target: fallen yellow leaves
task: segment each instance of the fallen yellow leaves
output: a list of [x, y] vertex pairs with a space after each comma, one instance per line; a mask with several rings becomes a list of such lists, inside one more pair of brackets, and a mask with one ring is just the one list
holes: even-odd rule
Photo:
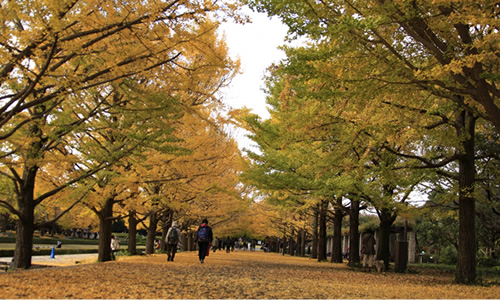
[[496, 285], [487, 287], [457, 285], [453, 283], [453, 274], [400, 274], [391, 272], [384, 274], [358, 272], [350, 269], [344, 264], [319, 263], [311, 259], [285, 256], [271, 253], [253, 252], [211, 253], [204, 264], [200, 264], [195, 252], [177, 253], [175, 262], [167, 262], [166, 255], [119, 257], [118, 261], [104, 263], [40, 269], [0, 274], [0, 298], [174, 298], [195, 299], [202, 298], [373, 298], [496, 298], [500, 295], [500, 287]]

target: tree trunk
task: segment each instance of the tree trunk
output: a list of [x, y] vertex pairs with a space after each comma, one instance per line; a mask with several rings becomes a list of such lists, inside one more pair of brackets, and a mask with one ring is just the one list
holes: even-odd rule
[[326, 214], [327, 216], [327, 206], [328, 202], [324, 200], [322, 200], [320, 209], [319, 218], [319, 229], [318, 256], [318, 260], [319, 262], [328, 260], [327, 259], [327, 255], [326, 251], [327, 245], [326, 246], [327, 236], [326, 227], [327, 219]]
[[100, 223], [99, 226], [99, 241], [98, 258], [98, 262], [103, 262], [111, 260], [111, 249], [112, 227], [112, 223], [114, 199], [109, 197], [105, 203], [98, 215]]
[[183, 246], [185, 247], [184, 249], [188, 251], [194, 251], [196, 248], [193, 247], [193, 240], [194, 240], [193, 236], [194, 232], [191, 231], [187, 233], [187, 237], [186, 244], [188, 244]]
[[128, 221], [129, 225], [128, 232], [128, 250], [129, 254], [133, 255], [137, 254], [136, 238], [137, 234], [137, 222], [136, 215], [135, 211], [129, 211], [129, 216]]
[[302, 256], [301, 247], [301, 239], [302, 237], [301, 230], [298, 230], [296, 237], [296, 255], [298, 256]]
[[160, 250], [164, 252], [165, 250], [166, 252], [166, 236], [169, 228], [170, 227], [165, 225], [163, 226], [162, 227], [162, 232], [160, 244]]
[[475, 176], [474, 147], [475, 123], [474, 116], [464, 110], [459, 117], [457, 121], [457, 133], [459, 137], [464, 139], [462, 143], [463, 151], [459, 157], [459, 230], [458, 257], [456, 271], [456, 281], [460, 283], [474, 283], [476, 280], [476, 257], [477, 247], [475, 223], [475, 200], [473, 196]]
[[311, 258], [313, 259], [317, 259], [318, 257], [318, 229], [319, 209], [320, 209], [319, 204], [318, 206], [314, 211], [314, 215], [312, 233], [312, 247]]
[[390, 250], [390, 237], [391, 227], [396, 217], [396, 216], [391, 214], [391, 212], [385, 208], [380, 211], [379, 217], [380, 221], [380, 226], [376, 242], [377, 246], [377, 250], [376, 257], [377, 260], [383, 260], [387, 271], [389, 266]]
[[150, 254], [154, 253], [154, 244], [156, 233], [157, 226], [158, 222], [157, 213], [155, 212], [151, 214], [149, 218], [150, 222], [147, 233], [146, 248], [146, 254]]
[[22, 268], [26, 269], [31, 267], [33, 240], [33, 235], [35, 227], [34, 211], [36, 205], [34, 198], [35, 180], [39, 166], [34, 163], [41, 156], [40, 150], [43, 145], [40, 128], [35, 122], [29, 129], [29, 136], [35, 140], [29, 146], [26, 156], [26, 161], [23, 167], [23, 174], [22, 179], [18, 180], [19, 187], [19, 194], [17, 194], [17, 203], [19, 216], [16, 227], [16, 246], [14, 254], [14, 268]]
[[173, 218], [173, 211], [170, 210], [162, 219], [162, 234], [161, 243], [160, 247], [161, 251], [165, 252], [166, 250], [166, 236], [170, 227], [172, 226]]
[[337, 205], [336, 204], [334, 211], [335, 211], [333, 220], [334, 224], [334, 226], [332, 252], [331, 262], [336, 263], [343, 263], [342, 248], [342, 225], [343, 213], [342, 208]]
[[31, 267], [31, 263], [33, 243], [34, 222], [33, 211], [28, 207], [24, 207], [21, 211], [22, 219], [18, 220], [16, 228], [16, 246], [14, 254], [14, 268], [22, 268], [26, 269]]
[[181, 237], [180, 242], [182, 246], [182, 250], [184, 251], [188, 251], [188, 233], [182, 233], [181, 231]]
[[304, 256], [303, 239], [303, 231], [301, 228], [297, 233], [297, 256]]
[[360, 204], [358, 200], [351, 200], [350, 216], [349, 233], [349, 265], [355, 265], [360, 263], [360, 258], [359, 251], [360, 253], [359, 242], [359, 206]]
[[307, 231], [303, 230], [301, 232], [301, 247], [302, 251], [301, 256], [305, 256], [306, 252], [306, 232]]

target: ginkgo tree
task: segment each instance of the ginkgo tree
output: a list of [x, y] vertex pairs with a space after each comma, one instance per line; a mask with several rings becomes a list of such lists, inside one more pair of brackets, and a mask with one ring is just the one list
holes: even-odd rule
[[[224, 59], [224, 50], [212, 58], [208, 53], [200, 58], [196, 51], [217, 51], [226, 49], [224, 44], [218, 45], [213, 37], [215, 30], [208, 32], [204, 32], [199, 44], [188, 57], [192, 56], [193, 60], [185, 62], [174, 74], [162, 75], [142, 86], [138, 91], [128, 90], [122, 95], [124, 104], [115, 111], [109, 110], [110, 118], [95, 119], [94, 127], [102, 129], [85, 133], [91, 139], [83, 146], [86, 150], [91, 144], [95, 147], [84, 151], [88, 158], [100, 157], [109, 153], [120, 153], [116, 151], [134, 147], [128, 160], [124, 160], [120, 165], [104, 171], [91, 178], [89, 185], [94, 179], [104, 193], [97, 192], [97, 204], [92, 202], [92, 209], [99, 215], [101, 225], [100, 234], [99, 261], [110, 260], [109, 249], [107, 239], [111, 237], [111, 221], [115, 218], [121, 218], [126, 215], [115, 214], [114, 203], [131, 210], [131, 214], [140, 214], [136, 207], [147, 208], [141, 212], [148, 218], [148, 237], [146, 247], [147, 252], [152, 253], [157, 225], [161, 216], [170, 216], [174, 209], [163, 204], [164, 188], [170, 184], [164, 180], [185, 180], [186, 175], [173, 172], [160, 161], [170, 162], [172, 156], [190, 151], [191, 145], [182, 145], [183, 136], [177, 137], [179, 131], [187, 130], [179, 118], [192, 111], [205, 110], [211, 111], [218, 106], [214, 94], [224, 82], [230, 78], [231, 69], [224, 70], [229, 62]], [[152, 171], [156, 175], [146, 181], [142, 179], [147, 168], [136, 168], [145, 157], [147, 164], [154, 167]], [[130, 200], [134, 203], [138, 201], [142, 204], [127, 205]], [[134, 188], [129, 187], [128, 183], [133, 183]]]
[[[271, 112], [271, 119], [260, 123], [251, 117], [246, 117], [246, 128], [252, 131], [251, 137], [258, 143], [263, 154], [259, 155], [250, 152], [250, 158], [255, 159], [256, 163], [251, 172], [247, 172], [244, 179], [261, 187], [273, 190], [290, 190], [290, 194], [309, 193], [313, 199], [323, 199], [319, 204], [320, 219], [319, 260], [326, 259], [325, 244], [321, 242], [326, 238], [325, 226], [327, 203], [331, 203], [333, 211], [334, 229], [334, 248], [332, 260], [342, 262], [342, 255], [340, 241], [342, 218], [345, 212], [342, 202], [343, 196], [349, 195], [364, 199], [379, 209], [381, 222], [381, 240], [378, 253], [388, 264], [389, 254], [389, 236], [390, 228], [397, 215], [396, 194], [407, 194], [401, 198], [403, 204], [409, 192], [404, 189], [418, 183], [418, 177], [408, 176], [408, 172], [401, 170], [397, 172], [397, 156], [380, 147], [392, 132], [386, 130], [379, 133], [381, 140], [377, 140], [375, 136], [380, 128], [374, 126], [375, 120], [387, 115], [386, 111], [382, 110], [376, 114], [374, 108], [366, 103], [361, 104], [353, 97], [361, 97], [352, 92], [338, 91], [319, 75], [313, 72], [314, 67], [306, 65], [321, 63], [319, 59], [306, 61], [306, 52], [299, 50], [301, 60], [289, 50], [287, 64], [282, 66], [271, 75], [269, 104], [274, 108]], [[354, 141], [350, 133], [359, 135]], [[366, 118], [368, 110], [372, 116]], [[315, 55], [313, 50], [307, 55]], [[326, 66], [319, 67], [324, 72]], [[360, 172], [362, 176], [355, 176]]]
[[[473, 173], [474, 131], [477, 118], [481, 118], [499, 130], [500, 124], [497, 89], [495, 83], [498, 71], [498, 33], [495, 29], [498, 24], [498, 6], [490, 1], [346, 1], [342, 0], [326, 2], [308, 1], [290, 1], [286, 2], [257, 0], [248, 2], [257, 9], [279, 17], [289, 26], [291, 32], [299, 37], [303, 35], [330, 46], [335, 56], [341, 55], [371, 59], [373, 68], [365, 70], [364, 78], [395, 86], [407, 85], [434, 96], [425, 98], [436, 107], [441, 105], [460, 107], [461, 111], [452, 116], [456, 126], [456, 134], [462, 142], [457, 153], [459, 172], [458, 180], [460, 187], [460, 257], [457, 267], [457, 282], [474, 282], [476, 275], [475, 269], [474, 200], [470, 195], [473, 191], [474, 177]], [[412, 107], [416, 108], [424, 102], [415, 100]], [[350, 73], [364, 68], [350, 69], [342, 68]]]
[[223, 129], [229, 122], [227, 117], [205, 110], [192, 115], [188, 115], [181, 134], [179, 135], [183, 140], [182, 146], [191, 150], [191, 155], [178, 157], [172, 161], [172, 167], [180, 174], [184, 174], [185, 179], [175, 186], [176, 195], [181, 202], [176, 207], [176, 211], [180, 216], [188, 231], [197, 227], [203, 218], [208, 218], [214, 231], [229, 221], [237, 219], [240, 214], [245, 211], [249, 204], [243, 192], [238, 176], [242, 169], [242, 163], [240, 153], [235, 140]]
[[[212, 36], [217, 25], [207, 16], [211, 12], [220, 12], [221, 16], [232, 15], [237, 6], [230, 3], [218, 3], [169, 1], [149, 2], [136, 1], [104, 3], [90, 0], [70, 0], [66, 1], [15, 1], [2, 3], [1, 20], [0, 60], [2, 64], [0, 76], [2, 106], [0, 110], [0, 138], [2, 142], [2, 157], [3, 175], [11, 179], [16, 195], [14, 202], [2, 198], [0, 203], [18, 217], [18, 230], [14, 263], [16, 267], [26, 268], [31, 265], [32, 236], [34, 228], [33, 212], [36, 206], [59, 192], [113, 164], [137, 147], [140, 143], [132, 144], [122, 149], [117, 144], [106, 154], [106, 158], [95, 159], [92, 164], [75, 150], [80, 146], [76, 134], [89, 132], [96, 115], [107, 116], [104, 110], [120, 103], [110, 100], [121, 96], [114, 93], [117, 87], [126, 77], [146, 81], [150, 78], [171, 77], [189, 75], [178, 82], [191, 86], [189, 101], [200, 103], [213, 98], [214, 90], [230, 77], [234, 66], [218, 49], [224, 49], [224, 45]], [[36, 180], [39, 171], [43, 168], [53, 152], [67, 153], [73, 163], [68, 175], [58, 179], [68, 179], [55, 188], [35, 194]], [[172, 99], [177, 93], [175, 89], [165, 93], [166, 97]], [[219, 72], [217, 77], [209, 78], [214, 67]], [[214, 64], [212, 59], [217, 59], [222, 64]], [[207, 60], [213, 68], [205, 68]]]
[[121, 203], [115, 211], [117, 217], [123, 217], [129, 213], [135, 219], [129, 226], [134, 227], [131, 232], [135, 230], [136, 220], [140, 220], [147, 229], [148, 235], [146, 246], [146, 253], [152, 253], [156, 233], [159, 225], [161, 226], [163, 239], [171, 222], [175, 219], [180, 224], [183, 231], [190, 234], [191, 225], [198, 224], [202, 218], [209, 217], [215, 229], [218, 223], [228, 217], [233, 217], [245, 208], [245, 202], [239, 192], [237, 174], [241, 168], [240, 163], [239, 151], [234, 140], [219, 126], [229, 121], [222, 118], [213, 119], [213, 112], [204, 106], [188, 109], [180, 119], [175, 120], [171, 138], [164, 140], [154, 147], [147, 149], [136, 157], [129, 159], [131, 169], [121, 174], [122, 178], [128, 177], [125, 181], [136, 183], [139, 187], [137, 195]]

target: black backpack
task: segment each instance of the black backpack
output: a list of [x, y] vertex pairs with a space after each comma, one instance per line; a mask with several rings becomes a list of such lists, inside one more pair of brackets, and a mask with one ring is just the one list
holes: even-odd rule
[[178, 232], [176, 228], [172, 227], [167, 237], [167, 240], [169, 244], [176, 244], [178, 241]]

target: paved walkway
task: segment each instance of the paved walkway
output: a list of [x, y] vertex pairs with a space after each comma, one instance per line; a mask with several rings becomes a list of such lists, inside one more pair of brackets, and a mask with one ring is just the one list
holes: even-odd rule
[[[89, 254], [78, 254], [56, 255], [53, 259], [49, 256], [32, 256], [32, 264], [39, 265], [62, 266], [68, 266], [77, 264], [92, 263], [97, 261], [98, 253], [91, 253]], [[0, 262], [5, 263], [9, 263], [12, 261], [12, 257], [0, 257]]]

